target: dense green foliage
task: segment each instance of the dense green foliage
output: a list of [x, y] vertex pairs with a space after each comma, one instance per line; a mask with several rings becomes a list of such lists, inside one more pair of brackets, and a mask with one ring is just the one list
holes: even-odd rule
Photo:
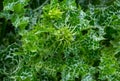
[[103, 0], [103, 2], [99, 0], [88, 0], [28, 0], [3, 0], [0, 5], [3, 5], [3, 9], [0, 12], [0, 81], [120, 81], [120, 40], [120, 0]]

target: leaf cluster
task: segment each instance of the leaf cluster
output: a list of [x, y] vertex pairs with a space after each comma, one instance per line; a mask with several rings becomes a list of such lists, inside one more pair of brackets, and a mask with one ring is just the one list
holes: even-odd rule
[[[33, 8], [29, 0], [4, 0], [3, 5], [3, 9], [0, 14], [0, 18], [6, 19], [2, 23], [3, 28], [0, 28], [0, 33], [1, 33], [0, 37], [6, 40], [2, 40], [3, 44], [0, 44], [0, 63], [1, 61], [0, 68], [0, 80], [5, 81], [63, 81], [120, 81], [120, 75], [119, 77], [120, 72], [119, 68], [120, 64], [119, 60], [120, 58], [120, 29], [120, 1], [116, 0], [110, 5], [100, 6], [99, 2], [94, 4], [93, 1], [90, 0], [92, 4], [89, 4], [88, 8], [84, 11], [82, 7], [86, 8], [80, 4], [78, 7], [74, 0], [53, 0], [40, 2], [40, 7], [36, 8], [38, 5], [35, 1]], [[8, 36], [4, 37], [6, 28], [11, 26], [10, 25], [14, 28], [14, 33], [11, 31], [12, 36]], [[10, 24], [8, 24], [10, 20]], [[10, 32], [7, 33], [10, 34]]]

